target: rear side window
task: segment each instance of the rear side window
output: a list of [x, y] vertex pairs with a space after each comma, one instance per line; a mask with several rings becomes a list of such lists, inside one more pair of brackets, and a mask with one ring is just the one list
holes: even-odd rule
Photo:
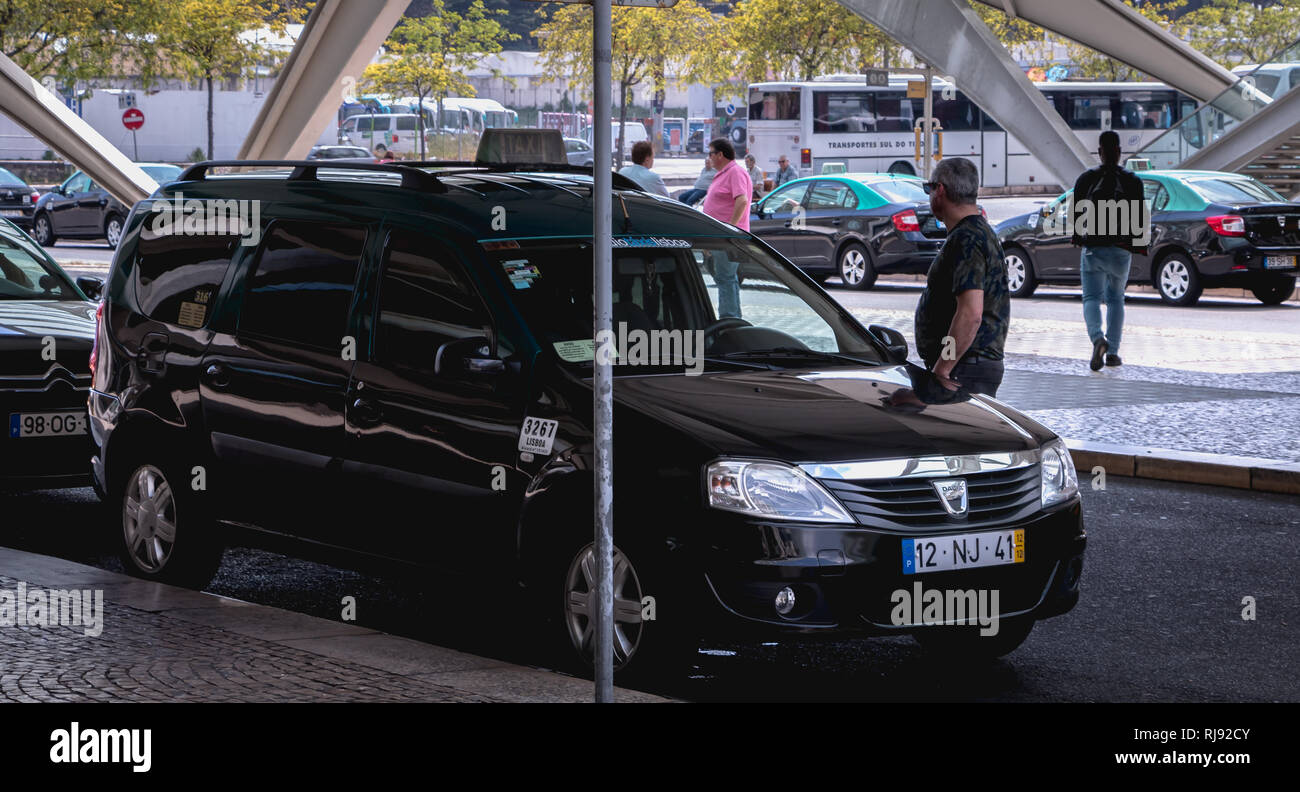
[[390, 125], [391, 119], [386, 117], [377, 117], [373, 119], [373, 127], [374, 131], [386, 131], [390, 130]]
[[356, 117], [355, 130], [361, 132], [371, 131], [373, 121], [373, 117], [367, 116]]
[[490, 321], [476, 290], [454, 255], [433, 237], [404, 230], [395, 230], [389, 237], [379, 295], [376, 348], [376, 361], [432, 372], [437, 350], [443, 343], [459, 338], [486, 335]]
[[851, 189], [842, 182], [820, 181], [815, 184], [809, 196], [807, 203], [807, 210], [822, 210], [847, 209], [856, 207], [857, 200]]
[[410, 116], [400, 116], [395, 119], [398, 132], [399, 131], [415, 131], [417, 128], [418, 119], [414, 115]]
[[215, 297], [240, 240], [240, 236], [230, 235], [189, 236], [176, 234], [157, 234], [146, 221], [142, 226], [131, 281], [139, 311], [154, 321], [194, 328], [204, 326], [211, 312]]
[[288, 343], [337, 350], [346, 329], [360, 257], [365, 239], [365, 228], [300, 222], [276, 223], [269, 229], [248, 284], [239, 322], [239, 334], [261, 336]]

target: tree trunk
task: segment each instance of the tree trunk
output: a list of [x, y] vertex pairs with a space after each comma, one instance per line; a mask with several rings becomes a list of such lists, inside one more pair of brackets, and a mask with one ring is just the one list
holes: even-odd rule
[[[622, 167], [623, 161], [625, 127], [628, 109], [628, 95], [630, 91], [630, 87], [625, 80], [620, 83], [621, 92], [619, 130], [613, 163], [615, 167]], [[595, 118], [592, 123], [596, 123]]]
[[214, 115], [213, 111], [214, 95], [214, 84], [213, 77], [209, 74], [206, 79], [207, 85], [207, 150], [208, 154], [207, 158], [210, 160], [216, 159], [214, 149]]
[[656, 156], [663, 155], [664, 109], [666, 99], [665, 60], [662, 56], [656, 59], [654, 81], [656, 88], [654, 96], [653, 119], [653, 129], [651, 137], [652, 148]]
[[425, 95], [422, 93], [417, 94], [417, 105], [416, 109], [417, 117], [417, 133], [419, 136], [419, 152], [421, 161], [427, 159], [426, 143], [425, 139], [424, 110], [423, 100]]

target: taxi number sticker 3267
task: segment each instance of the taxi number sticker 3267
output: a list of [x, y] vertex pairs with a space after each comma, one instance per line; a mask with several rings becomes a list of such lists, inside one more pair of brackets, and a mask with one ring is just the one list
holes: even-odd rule
[[521, 430], [518, 447], [519, 451], [543, 454], [547, 454], [551, 452], [558, 425], [558, 421], [546, 419], [526, 418]]

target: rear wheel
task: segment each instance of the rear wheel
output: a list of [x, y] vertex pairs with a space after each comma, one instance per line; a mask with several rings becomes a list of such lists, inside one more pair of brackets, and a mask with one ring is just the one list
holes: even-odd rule
[[179, 470], [167, 465], [142, 462], [133, 465], [117, 493], [121, 524], [119, 555], [127, 572], [137, 577], [197, 589], [208, 584], [219, 566], [223, 550], [211, 525]]
[[876, 281], [877, 276], [867, 251], [863, 246], [857, 243], [849, 243], [839, 253], [837, 270], [845, 287], [857, 290], [870, 289]]
[[1186, 256], [1180, 253], [1172, 253], [1161, 260], [1156, 272], [1155, 285], [1162, 299], [1167, 303], [1178, 306], [1190, 306], [1196, 304], [1202, 292], [1202, 287], [1199, 274], [1193, 262]]
[[1295, 289], [1296, 278], [1292, 276], [1284, 276], [1250, 286], [1253, 295], [1265, 305], [1277, 305], [1289, 298]]
[[902, 161], [897, 161], [890, 166], [887, 172], [891, 174], [916, 175], [915, 170], [910, 164]]
[[1000, 620], [997, 633], [993, 635], [980, 635], [982, 628], [978, 626], [933, 626], [919, 630], [912, 635], [926, 651], [946, 661], [990, 661], [1011, 653], [1026, 640], [1033, 628], [1034, 620], [1029, 618]]
[[1022, 249], [1015, 246], [1009, 246], [1004, 249], [1004, 259], [1007, 272], [1008, 287], [1010, 296], [1019, 298], [1031, 296], [1036, 289], [1037, 283], [1028, 254]]

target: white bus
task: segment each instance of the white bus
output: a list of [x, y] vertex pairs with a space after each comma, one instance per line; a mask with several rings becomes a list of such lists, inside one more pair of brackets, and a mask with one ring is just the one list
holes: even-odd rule
[[[868, 87], [862, 77], [854, 80], [842, 75], [808, 82], [762, 82], [749, 85], [748, 147], [765, 171], [774, 172], [780, 155], [787, 155], [804, 176], [821, 173], [826, 164], [841, 164], [850, 172], [921, 173], [914, 126], [923, 113], [923, 99], [906, 97], [908, 79], [924, 79], [919, 75], [890, 75], [889, 87]], [[1119, 134], [1124, 156], [1133, 154], [1196, 108], [1196, 101], [1161, 83], [1058, 82], [1036, 84], [1044, 100], [1056, 110], [1090, 151], [1097, 151], [1099, 133], [1111, 128]], [[968, 157], [980, 170], [983, 187], [1053, 183], [1057, 181], [1021, 143], [949, 83], [936, 77], [933, 82], [933, 114], [942, 129], [942, 155]]]
[[[465, 132], [480, 135], [485, 129], [496, 128], [514, 128], [517, 124], [518, 115], [516, 111], [508, 109], [495, 100], [480, 98], [447, 97], [442, 100], [442, 116], [440, 124], [435, 125], [432, 120], [438, 105], [436, 100], [427, 98], [424, 100], [425, 122], [431, 129], [438, 129], [444, 132]], [[417, 103], [416, 97], [406, 97], [399, 102], [412, 113]]]

